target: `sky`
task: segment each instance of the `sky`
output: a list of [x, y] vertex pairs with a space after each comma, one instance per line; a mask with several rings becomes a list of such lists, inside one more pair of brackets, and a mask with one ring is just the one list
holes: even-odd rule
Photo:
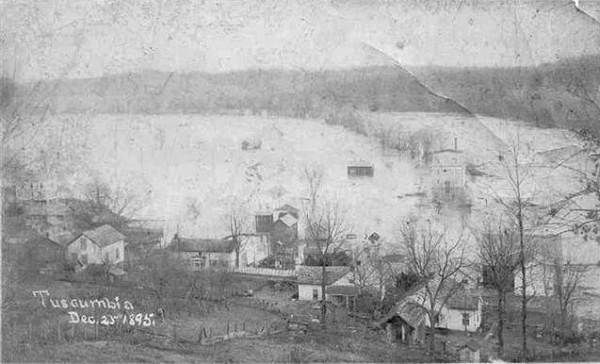
[[568, 0], [491, 0], [487, 1], [461, 0], [376, 0], [372, 1], [262, 0], [235, 1], [173, 0], [136, 1], [98, 0], [0, 0], [0, 46], [3, 75], [13, 75], [19, 81], [58, 78], [85, 78], [141, 70], [224, 72], [256, 68], [275, 68], [316, 70], [398, 63], [408, 66], [436, 65], [445, 66], [521, 66], [555, 61], [565, 57], [600, 53], [600, 23], [592, 17], [600, 13], [600, 1], [580, 0], [576, 3]]

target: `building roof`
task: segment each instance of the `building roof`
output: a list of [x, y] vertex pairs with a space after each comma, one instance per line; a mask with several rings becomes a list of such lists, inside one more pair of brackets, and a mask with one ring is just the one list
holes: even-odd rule
[[[299, 266], [296, 270], [297, 278], [297, 282], [301, 284], [320, 285], [322, 278], [322, 266]], [[350, 267], [344, 266], [331, 266], [326, 268], [326, 275], [325, 284], [328, 285], [332, 284], [337, 281], [350, 271]]]
[[384, 323], [389, 321], [395, 317], [398, 317], [404, 321], [409, 325], [414, 328], [416, 328], [423, 324], [424, 324], [426, 314], [423, 308], [414, 301], [412, 297], [407, 297], [397, 303], [395, 307], [391, 310], [389, 314], [377, 322], [380, 326]]
[[440, 149], [442, 150], [438, 150], [431, 153], [434, 154], [451, 153], [459, 154], [464, 152], [460, 150], [450, 149]]
[[460, 310], [466, 310], [477, 311], [478, 307], [479, 298], [475, 296], [469, 295], [467, 292], [459, 291], [451, 297], [448, 300], [446, 304], [447, 308], [451, 309]]
[[275, 210], [280, 211], [284, 211], [293, 213], [298, 214], [300, 210], [288, 204], [284, 204]]
[[106, 224], [93, 229], [83, 232], [82, 235], [84, 235], [95, 243], [101, 247], [104, 247], [125, 239], [125, 236], [118, 231], [110, 225]]
[[337, 286], [333, 285], [335, 286], [330, 286], [326, 288], [326, 293], [329, 294], [334, 295], [353, 296], [357, 296], [359, 292], [358, 293], [358, 289], [354, 286]]
[[70, 242], [71, 242], [78, 236], [74, 234], [69, 232], [64, 232], [66, 233], [56, 234], [50, 234], [49, 239], [60, 245], [64, 247], [68, 246]]
[[27, 240], [25, 244], [30, 246], [34, 245], [37, 246], [43, 244], [47, 244], [58, 249], [63, 249], [63, 246], [45, 236], [39, 235], [37, 236], [30, 238], [32, 239]]
[[156, 244], [160, 242], [163, 236], [162, 230], [158, 229], [154, 229], [139, 227], [129, 227], [123, 230], [123, 234], [125, 235], [125, 239], [128, 243], [133, 245], [146, 244]]
[[289, 227], [293, 227], [298, 221], [295, 217], [290, 214], [286, 214], [284, 215], [277, 220], [280, 221]]
[[348, 167], [373, 167], [373, 164], [365, 160], [353, 160], [348, 163]]
[[199, 239], [185, 238], [175, 237], [172, 245], [173, 249], [185, 252], [197, 252], [220, 253], [230, 253], [234, 251], [235, 245], [234, 240], [212, 239]]

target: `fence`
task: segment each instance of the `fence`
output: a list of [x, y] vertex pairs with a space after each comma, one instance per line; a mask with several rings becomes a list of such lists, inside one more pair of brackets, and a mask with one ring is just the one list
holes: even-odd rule
[[245, 267], [241, 268], [233, 268], [231, 272], [243, 274], [260, 275], [268, 276], [287, 277], [295, 277], [295, 270], [291, 269], [284, 270], [280, 269], [266, 268]]

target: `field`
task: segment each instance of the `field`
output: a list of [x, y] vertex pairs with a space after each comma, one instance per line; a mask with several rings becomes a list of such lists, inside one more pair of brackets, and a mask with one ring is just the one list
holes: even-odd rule
[[[47, 289], [52, 297], [85, 297], [85, 292], [110, 298], [120, 296], [122, 302], [129, 298], [137, 311], [150, 311], [153, 301], [134, 288], [56, 281], [40, 277], [28, 283], [20, 283], [12, 305], [3, 310], [3, 333], [2, 362], [112, 362], [116, 361], [139, 362], [153, 361], [168, 362], [283, 362], [346, 361], [350, 362], [395, 361], [421, 361], [424, 357], [422, 349], [390, 346], [384, 342], [382, 334], [374, 332], [361, 322], [336, 314], [337, 320], [331, 321], [325, 331], [316, 326], [306, 333], [285, 330], [285, 319], [290, 313], [303, 308], [305, 312], [311, 311], [312, 303], [299, 302], [283, 305], [289, 299], [285, 293], [267, 303], [260, 296], [249, 298], [237, 298], [232, 296], [218, 305], [207, 301], [190, 301], [184, 306], [177, 307], [167, 304], [164, 322], [156, 316], [156, 325], [150, 327], [119, 325], [105, 327], [100, 325], [69, 324], [66, 310], [42, 306], [39, 297], [32, 296], [32, 291]], [[203, 345], [206, 334], [211, 338], [225, 336], [229, 332], [244, 332], [244, 336], [207, 345]], [[254, 286], [261, 290], [254, 280], [247, 282], [239, 276], [233, 286]], [[269, 294], [271, 288], [264, 287]]]

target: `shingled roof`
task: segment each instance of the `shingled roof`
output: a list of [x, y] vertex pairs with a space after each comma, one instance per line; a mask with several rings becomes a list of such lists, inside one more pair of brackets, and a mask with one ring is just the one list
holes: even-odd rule
[[[322, 278], [322, 266], [299, 266], [296, 271], [297, 275], [297, 281], [299, 284], [303, 284], [320, 285]], [[349, 272], [350, 272], [350, 267], [344, 266], [333, 266], [329, 267], [326, 267], [326, 280], [325, 284], [329, 285], [337, 281]]]
[[449, 309], [462, 310], [469, 310], [473, 311], [478, 309], [479, 297], [471, 295], [468, 292], [460, 291], [448, 299], [447, 306]]
[[110, 225], [106, 224], [93, 229], [81, 233], [88, 238], [101, 247], [104, 247], [125, 239], [125, 236], [118, 231]]
[[277, 220], [283, 222], [286, 226], [291, 227], [293, 227], [298, 221], [295, 217], [290, 214], [286, 214]]
[[159, 244], [163, 236], [162, 230], [156, 229], [147, 228], [139, 227], [129, 227], [125, 229], [124, 228], [123, 233], [126, 237], [126, 241], [131, 245], [136, 245]]
[[398, 317], [404, 321], [409, 325], [414, 328], [416, 328], [425, 323], [425, 318], [426, 314], [423, 308], [419, 305], [417, 303], [412, 296], [408, 296], [403, 299], [395, 305], [393, 309], [385, 316], [376, 323], [381, 326], [395, 317]]

